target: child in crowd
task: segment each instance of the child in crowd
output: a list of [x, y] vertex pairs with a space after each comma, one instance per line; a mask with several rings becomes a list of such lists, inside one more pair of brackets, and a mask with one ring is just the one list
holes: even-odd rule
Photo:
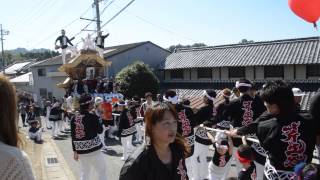
[[241, 180], [256, 180], [256, 168], [254, 162], [254, 153], [252, 148], [248, 145], [246, 141], [245, 136], [243, 136], [242, 139], [243, 144], [239, 146], [238, 151], [237, 149], [236, 155], [238, 160], [242, 165], [243, 166], [241, 170], [238, 175], [238, 179]]
[[39, 122], [35, 120], [35, 121], [30, 122], [30, 126], [32, 127], [30, 127], [28, 132], [29, 138], [35, 141], [35, 143], [42, 143], [42, 128], [39, 127], [38, 123]]

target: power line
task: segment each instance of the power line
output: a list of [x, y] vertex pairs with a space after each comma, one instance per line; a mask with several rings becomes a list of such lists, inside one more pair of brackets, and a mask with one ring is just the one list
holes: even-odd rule
[[[45, 38], [41, 40], [36, 43], [35, 44], [35, 45], [39, 45], [45, 42], [50, 39], [50, 38], [54, 36], [61, 31], [59, 30], [60, 31], [55, 31], [55, 32], [49, 35]], [[70, 26], [77, 21], [80, 20], [78, 16], [77, 18], [72, 21], [66, 25], [61, 28], [64, 29]], [[86, 14], [91, 8], [90, 6], [89, 8], [84, 11], [80, 16], [80, 17]]]
[[43, 16], [43, 14], [47, 12], [48, 9], [54, 6], [54, 3], [55, 5], [57, 1], [51, 1], [51, 4], [47, 3], [45, 7], [44, 7], [42, 11], [39, 11], [39, 13], [34, 18], [29, 21], [30, 23], [28, 24], [31, 24], [35, 22], [37, 20], [42, 16]]
[[103, 10], [102, 10], [100, 14], [101, 16], [104, 12], [115, 0], [112, 0], [109, 4], [105, 6]]
[[[101, 26], [101, 29], [113, 20], [119, 15], [127, 8], [136, 0], [133, 0], [131, 1], [125, 6], [117, 13], [112, 17], [105, 23]], [[75, 44], [77, 45], [82, 42], [80, 41]], [[79, 31], [81, 32], [77, 33], [77, 35], [81, 33], [83, 31]], [[92, 23], [91, 21], [86, 27]], [[90, 36], [94, 34], [95, 33], [91, 33]], [[112, 1], [111, 3], [113, 3]]]
[[[31, 18], [35, 15], [46, 5], [46, 1], [44, 0], [42, 0], [39, 4], [37, 3], [32, 7], [33, 11], [32, 11], [29, 13], [28, 13], [17, 21], [17, 23], [14, 23], [17, 25], [22, 23], [26, 23], [24, 22], [28, 21], [26, 20]], [[40, 5], [39, 6], [37, 6], [41, 8], [36, 8], [36, 5]]]
[[[74, 37], [79, 35], [80, 34], [94, 22], [92, 21], [90, 22], [85, 26], [77, 33], [72, 37]], [[107, 4], [101, 12], [100, 14], [102, 15], [109, 6], [114, 2], [116, 1], [114, 0], [113, 0], [108, 4]], [[77, 45], [82, 42], [80, 41], [75, 44]], [[96, 15], [95, 17], [92, 19], [96, 19]], [[93, 10], [93, 15], [95, 13]], [[93, 35], [93, 33], [89, 34], [92, 35]]]
[[[169, 33], [173, 34], [177, 36], [181, 36], [179, 37], [195, 42], [200, 42], [198, 41], [197, 41], [188, 37], [184, 36], [181, 35], [181, 33], [177, 33], [170, 30], [166, 28], [156, 24], [150, 21], [135, 14], [127, 10], [126, 11], [127, 13], [139, 19], [140, 20], [153, 26], [163, 30]], [[121, 8], [118, 5], [114, 4], [116, 6], [119, 8]]]
[[125, 6], [117, 13], [110, 19], [105, 23], [100, 27], [102, 28], [112, 21], [114, 19], [120, 14], [134, 2], [136, 0], [132, 0]]

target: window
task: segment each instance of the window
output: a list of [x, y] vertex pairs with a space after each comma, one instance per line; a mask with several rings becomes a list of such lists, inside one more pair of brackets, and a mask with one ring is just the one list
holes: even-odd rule
[[307, 70], [306, 68], [307, 73], [307, 77], [316, 77], [320, 76], [320, 65], [307, 65]]
[[208, 68], [199, 68], [197, 69], [198, 75], [199, 80], [201, 78], [210, 78], [211, 80], [212, 76], [212, 69]]
[[38, 69], [38, 76], [46, 76], [46, 72], [45, 69]]
[[47, 89], [45, 88], [40, 88], [40, 97], [47, 97]]
[[245, 67], [232, 67], [228, 68], [229, 72], [229, 78], [245, 78]]
[[172, 70], [171, 73], [171, 79], [183, 79], [183, 69], [175, 69], [177, 70]]
[[284, 67], [282, 66], [265, 66], [264, 69], [264, 77], [267, 78], [283, 78], [284, 76]]

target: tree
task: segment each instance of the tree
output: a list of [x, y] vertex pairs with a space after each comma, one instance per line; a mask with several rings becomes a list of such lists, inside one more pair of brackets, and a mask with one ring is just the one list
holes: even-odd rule
[[[38, 61], [44, 60], [59, 55], [59, 53], [58, 51], [54, 51], [48, 50], [39, 51], [33, 50], [35, 51], [30, 51], [24, 50], [27, 52], [25, 52], [18, 48], [18, 50], [8, 50], [4, 51], [4, 56], [6, 64], [7, 65], [11, 64], [15, 62], [18, 62], [26, 60], [35, 59]], [[0, 51], [0, 55], [1, 57], [1, 53]], [[1, 61], [0, 63], [2, 63]]]
[[254, 43], [254, 41], [252, 40], [243, 39], [238, 43], [243, 44], [250, 43]]
[[169, 51], [174, 52], [175, 49], [186, 48], [196, 47], [200, 47], [207, 46], [206, 44], [202, 43], [195, 43], [192, 45], [180, 45], [182, 44], [175, 45], [171, 45], [168, 49]]
[[135, 95], [138, 95], [139, 97], [143, 97], [146, 92], [150, 92], [154, 94], [156, 94], [159, 90], [159, 81], [148, 65], [147, 65], [140, 61], [138, 61], [134, 63], [127, 66], [120, 71], [116, 76], [116, 81], [119, 83], [121, 92], [123, 93], [126, 98], [131, 98]]

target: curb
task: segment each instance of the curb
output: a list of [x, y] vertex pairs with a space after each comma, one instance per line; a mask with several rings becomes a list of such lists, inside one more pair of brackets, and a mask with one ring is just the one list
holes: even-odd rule
[[54, 141], [52, 140], [48, 134], [44, 134], [44, 138], [46, 142], [46, 143], [42, 144], [44, 145], [41, 156], [42, 160], [42, 169], [43, 179], [46, 180], [54, 179], [57, 180], [59, 179], [64, 180], [68, 179], [69, 180], [74, 180], [76, 179], [73, 174], [71, 170], [59, 149], [56, 145]]

